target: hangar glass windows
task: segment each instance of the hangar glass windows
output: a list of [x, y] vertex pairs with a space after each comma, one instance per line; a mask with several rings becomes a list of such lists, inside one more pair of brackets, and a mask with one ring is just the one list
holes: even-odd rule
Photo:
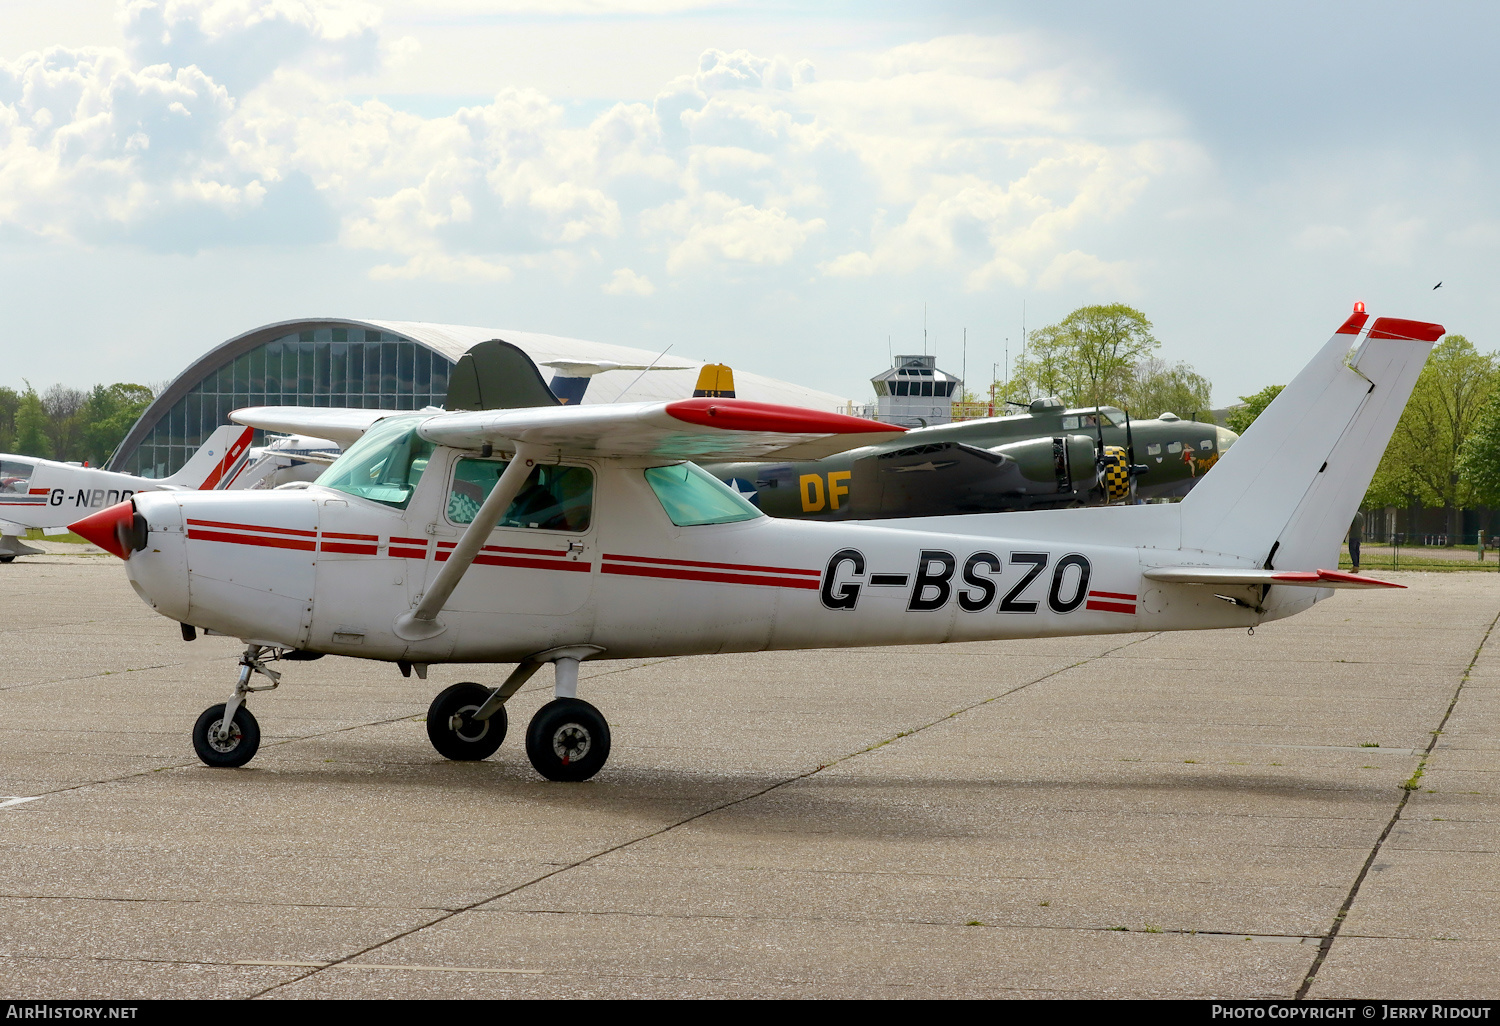
[[[583, 533], [590, 527], [593, 475], [589, 468], [557, 465], [538, 465], [499, 521], [499, 526]], [[508, 465], [508, 461], [462, 458], [456, 463], [446, 514], [454, 524], [470, 524]]]
[[242, 407], [292, 405], [413, 410], [445, 403], [451, 361], [415, 342], [388, 332], [351, 328], [323, 328], [298, 332], [264, 343], [209, 374], [163, 416], [130, 457], [117, 469], [147, 477], [164, 477], [177, 472], [217, 426], [229, 423], [228, 412]]

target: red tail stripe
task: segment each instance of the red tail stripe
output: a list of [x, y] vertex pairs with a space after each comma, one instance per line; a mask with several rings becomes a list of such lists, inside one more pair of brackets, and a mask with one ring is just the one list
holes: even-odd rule
[[219, 463], [200, 486], [200, 490], [211, 490], [250, 443], [253, 436], [253, 428], [247, 427], [231, 446]]
[[713, 582], [816, 590], [820, 586], [817, 580], [775, 577], [766, 575], [756, 576], [631, 565], [607, 564], [602, 565], [602, 572], [608, 574]]
[[699, 567], [716, 569], [737, 570], [749, 572], [803, 575], [814, 577], [821, 577], [821, 571], [796, 568], [709, 562], [653, 557], [641, 557], [606, 553], [603, 559], [637, 563], [658, 564], [674, 566]]
[[1136, 601], [1137, 596], [1133, 594], [1117, 593], [1092, 590], [1088, 592], [1089, 597], [1100, 598], [1126, 600], [1132, 602]]
[[316, 537], [316, 531], [267, 526], [200, 520], [189, 518], [186, 523], [193, 525], [243, 531], [251, 531], [292, 535], [302, 537]]
[[202, 540], [309, 551], [314, 551], [315, 545], [314, 541], [288, 538], [239, 535], [206, 530], [189, 530], [188, 538], [192, 540]]
[[1137, 610], [1133, 604], [1127, 605], [1118, 603], [1099, 601], [1089, 601], [1086, 605], [1087, 610], [1094, 610], [1130, 614], [1135, 614]]

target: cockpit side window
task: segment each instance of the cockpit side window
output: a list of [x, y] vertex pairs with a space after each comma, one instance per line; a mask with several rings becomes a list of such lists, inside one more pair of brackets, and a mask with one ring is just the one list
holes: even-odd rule
[[765, 515], [741, 495], [693, 463], [646, 469], [645, 476], [672, 523], [679, 527], [715, 525], [754, 519]]
[[28, 493], [30, 479], [34, 469], [34, 465], [24, 462], [15, 460], [2, 460], [0, 464], [0, 493], [24, 494]]
[[421, 416], [385, 418], [374, 425], [317, 479], [317, 484], [401, 509], [407, 508], [435, 447], [417, 435], [417, 426], [426, 418]]
[[[590, 529], [593, 475], [587, 467], [552, 465], [538, 465], [500, 520], [499, 526], [582, 533]], [[470, 524], [508, 465], [508, 461], [464, 457], [456, 464], [447, 506], [448, 519], [455, 524]]]

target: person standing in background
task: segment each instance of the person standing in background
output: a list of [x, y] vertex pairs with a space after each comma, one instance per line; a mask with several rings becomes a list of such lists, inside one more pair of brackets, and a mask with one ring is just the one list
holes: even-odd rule
[[1356, 511], [1348, 531], [1347, 538], [1353, 573], [1358, 573], [1360, 562], [1360, 547], [1365, 517], [1362, 511]]

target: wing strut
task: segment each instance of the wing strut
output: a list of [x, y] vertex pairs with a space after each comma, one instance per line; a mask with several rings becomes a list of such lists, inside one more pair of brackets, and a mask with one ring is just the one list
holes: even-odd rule
[[438, 636], [447, 629], [437, 617], [505, 511], [520, 492], [535, 466], [539, 450], [533, 446], [521, 444], [503, 473], [414, 609], [396, 618], [393, 632], [403, 640], [416, 642]]

